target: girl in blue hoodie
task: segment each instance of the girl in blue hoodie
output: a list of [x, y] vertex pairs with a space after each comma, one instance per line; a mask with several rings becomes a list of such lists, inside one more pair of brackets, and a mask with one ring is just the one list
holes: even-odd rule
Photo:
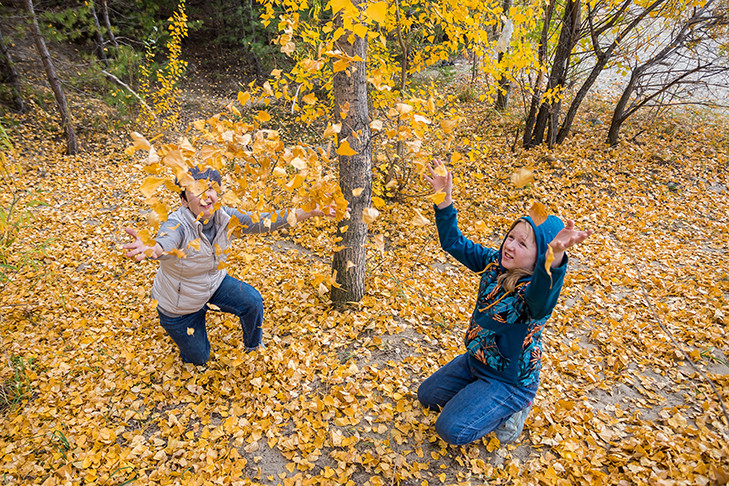
[[[465, 238], [457, 226], [456, 212], [452, 203], [452, 174], [444, 168], [435, 171], [444, 164], [436, 159], [434, 168], [429, 166], [430, 177], [424, 176], [436, 192], [445, 192], [446, 198], [435, 208], [436, 224], [442, 248], [467, 267], [481, 276], [476, 303], [465, 338], [466, 352], [441, 368], [421, 384], [418, 390], [418, 399], [425, 407], [441, 411], [435, 426], [440, 437], [450, 444], [463, 445], [474, 441], [495, 430], [502, 443], [517, 440], [538, 388], [542, 352], [541, 333], [558, 300], [568, 261], [566, 250], [584, 241], [593, 231], [578, 231], [571, 220], [565, 224], [558, 217], [550, 216], [538, 225], [527, 215], [514, 222], [498, 250], [486, 248]], [[548, 272], [546, 265], [549, 245], [554, 257]]]

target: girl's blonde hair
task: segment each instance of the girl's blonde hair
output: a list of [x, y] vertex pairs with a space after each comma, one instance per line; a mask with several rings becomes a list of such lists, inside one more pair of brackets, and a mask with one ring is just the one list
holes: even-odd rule
[[[517, 285], [520, 279], [524, 277], [533, 275], [534, 269], [515, 268], [515, 269], [508, 270], [497, 278], [497, 283], [508, 293], [512, 293], [517, 289]], [[507, 233], [507, 235], [514, 229], [517, 224], [522, 223], [526, 224], [529, 228], [533, 237], [536, 238], [532, 226], [527, 222], [522, 219], [518, 219], [512, 224]]]

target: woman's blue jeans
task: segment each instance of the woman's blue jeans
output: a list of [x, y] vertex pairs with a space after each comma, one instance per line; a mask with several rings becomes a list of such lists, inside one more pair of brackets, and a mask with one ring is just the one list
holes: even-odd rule
[[490, 378], [480, 377], [470, 362], [472, 358], [466, 353], [457, 357], [437, 371], [422, 383], [418, 389], [418, 399], [425, 406], [433, 410], [442, 410], [435, 424], [436, 431], [443, 440], [454, 445], [464, 445], [477, 440], [496, 429], [512, 415], [530, 405], [536, 394], [536, 388], [521, 387]]
[[[246, 349], [254, 349], [261, 344], [262, 334], [263, 302], [260, 294], [254, 287], [227, 275], [208, 302], [218, 307], [221, 311], [233, 314], [239, 317]], [[161, 325], [177, 345], [183, 362], [199, 365], [207, 362], [210, 352], [210, 344], [205, 323], [208, 306], [207, 304], [197, 312], [183, 316], [171, 317], [164, 314], [158, 310]]]

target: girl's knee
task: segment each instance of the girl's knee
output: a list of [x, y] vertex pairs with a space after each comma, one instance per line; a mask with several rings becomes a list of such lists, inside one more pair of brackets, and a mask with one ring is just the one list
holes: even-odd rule
[[465, 424], [447, 415], [441, 414], [436, 421], [435, 428], [438, 435], [449, 444], [458, 446], [468, 444], [478, 439], [480, 437], [475, 437]]
[[430, 387], [429, 388], [425, 382], [418, 387], [417, 393], [417, 397], [422, 406], [435, 411], [439, 411], [441, 407], [440, 406], [431, 392]]

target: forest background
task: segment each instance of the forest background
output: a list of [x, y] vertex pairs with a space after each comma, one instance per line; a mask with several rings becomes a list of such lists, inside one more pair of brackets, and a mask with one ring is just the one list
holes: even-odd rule
[[[729, 480], [729, 344], [729, 275], [726, 2], [510, 2], [347, 2], [166, 2], [130, 1], [72, 2], [27, 0], [0, 5], [2, 149], [0, 207], [0, 347], [0, 484], [406, 484], [726, 484]], [[423, 410], [414, 395], [420, 382], [459, 353], [479, 280], [439, 249], [431, 208], [443, 195], [431, 194], [419, 176], [433, 156], [447, 159], [454, 174], [461, 231], [483, 245], [498, 246], [510, 222], [524, 213], [559, 214], [596, 233], [572, 253], [562, 297], [545, 332], [541, 386], [522, 437], [504, 446], [492, 435], [465, 447], [448, 446], [434, 433], [435, 414]], [[229, 273], [255, 285], [265, 298], [264, 351], [245, 354], [236, 321], [216, 312], [207, 317], [214, 355], [206, 366], [184, 365], [159, 325], [149, 291], [157, 264], [123, 259], [124, 227], [133, 225], [149, 238], [177, 202], [173, 176], [193, 162], [217, 166], [225, 176], [224, 201], [252, 211], [330, 204], [338, 220], [310, 220], [291, 229], [240, 240], [229, 257]]]

